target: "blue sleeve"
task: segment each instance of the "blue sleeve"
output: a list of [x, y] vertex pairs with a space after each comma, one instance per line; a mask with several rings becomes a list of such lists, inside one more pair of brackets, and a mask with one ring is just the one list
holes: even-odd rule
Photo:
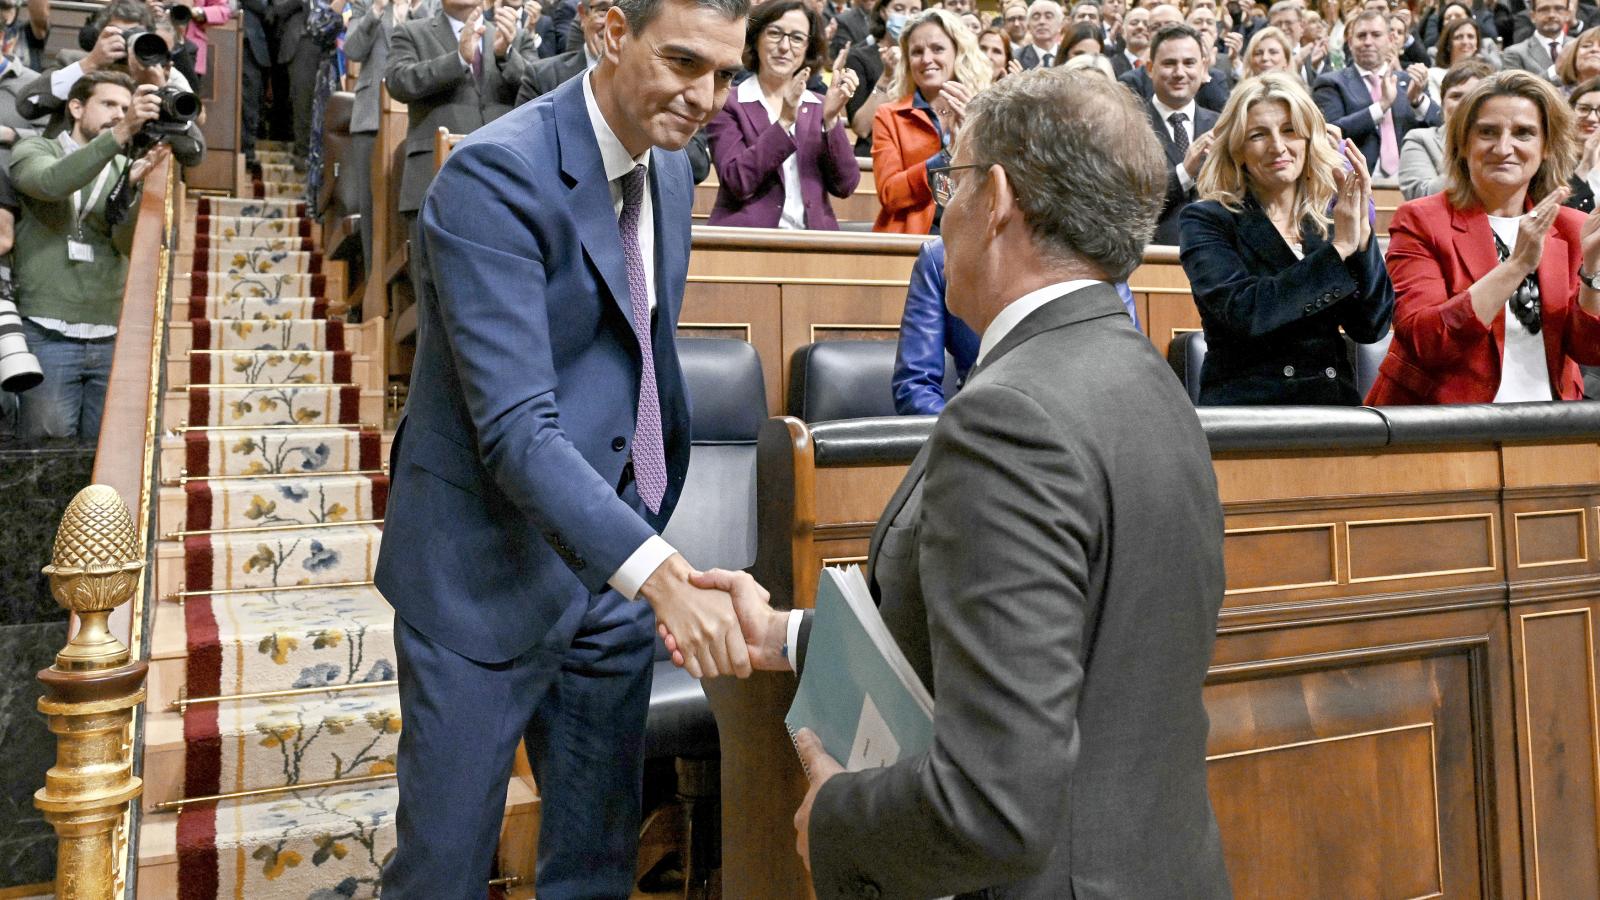
[[946, 335], [945, 285], [943, 269], [944, 251], [942, 240], [934, 239], [923, 245], [914, 264], [900, 328], [896, 361], [892, 382], [896, 411], [904, 415], [936, 415], [942, 410], [947, 400], [943, 393]]
[[1121, 281], [1114, 285], [1136, 329], [1142, 331], [1142, 326], [1138, 318], [1134, 300], [1130, 287], [1126, 281]]

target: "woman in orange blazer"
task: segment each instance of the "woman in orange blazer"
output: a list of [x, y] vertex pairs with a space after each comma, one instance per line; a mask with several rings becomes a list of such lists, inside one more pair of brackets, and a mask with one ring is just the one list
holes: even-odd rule
[[1446, 191], [1402, 205], [1390, 226], [1389, 268], [1397, 295], [1393, 343], [1366, 398], [1369, 404], [1470, 403], [1582, 399], [1579, 364], [1600, 364], [1600, 270], [1600, 218], [1562, 207], [1577, 154], [1573, 114], [1556, 88], [1530, 72], [1506, 71], [1479, 83], [1459, 105], [1447, 125]]
[[915, 234], [936, 233], [937, 210], [927, 175], [928, 170], [947, 165], [955, 129], [959, 127], [967, 101], [991, 82], [992, 68], [972, 33], [956, 16], [941, 9], [930, 9], [911, 19], [900, 34], [900, 64], [893, 80], [885, 73], [880, 89], [887, 94], [902, 93], [900, 100], [879, 105], [874, 116], [872, 155], [880, 209], [874, 231]]

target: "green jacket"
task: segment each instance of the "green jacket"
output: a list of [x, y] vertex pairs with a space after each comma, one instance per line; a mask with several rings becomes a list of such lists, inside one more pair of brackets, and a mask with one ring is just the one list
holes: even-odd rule
[[[110, 128], [85, 145], [68, 155], [57, 138], [31, 137], [19, 141], [14, 147], [9, 171], [22, 208], [16, 227], [13, 257], [17, 304], [23, 316], [42, 316], [72, 323], [117, 325], [136, 217], [136, 206], [114, 230], [105, 221], [106, 198], [114, 181], [129, 163]], [[83, 224], [83, 241], [94, 248], [94, 262], [71, 262], [68, 257], [67, 241], [73, 226], [72, 195], [93, 184], [100, 171], [109, 165], [112, 171], [96, 196]]]

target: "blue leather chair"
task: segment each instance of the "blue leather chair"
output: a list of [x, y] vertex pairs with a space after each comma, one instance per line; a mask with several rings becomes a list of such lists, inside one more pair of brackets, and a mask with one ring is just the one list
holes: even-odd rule
[[1378, 341], [1371, 344], [1354, 344], [1354, 357], [1353, 366], [1355, 374], [1357, 391], [1363, 399], [1372, 386], [1377, 376], [1379, 367], [1388, 352], [1393, 334], [1392, 329]]

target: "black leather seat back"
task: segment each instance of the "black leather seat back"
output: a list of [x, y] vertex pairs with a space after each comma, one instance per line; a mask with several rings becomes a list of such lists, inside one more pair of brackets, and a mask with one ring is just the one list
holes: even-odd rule
[[1203, 331], [1196, 330], [1175, 336], [1168, 346], [1167, 357], [1169, 364], [1183, 384], [1192, 402], [1198, 406], [1199, 400], [1202, 368], [1207, 350], [1207, 345]]
[[891, 385], [898, 345], [893, 341], [842, 340], [819, 342], [799, 348], [792, 356], [787, 404], [788, 413], [808, 423], [896, 415]]
[[1354, 370], [1356, 381], [1356, 388], [1360, 396], [1364, 399], [1374, 383], [1382, 361], [1387, 355], [1393, 334], [1391, 330], [1376, 342], [1371, 344], [1355, 344]]

